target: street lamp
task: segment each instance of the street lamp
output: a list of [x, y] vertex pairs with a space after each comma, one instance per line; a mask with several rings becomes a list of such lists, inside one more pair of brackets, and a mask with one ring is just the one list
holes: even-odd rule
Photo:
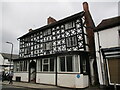
[[11, 42], [5, 42], [12, 45], [11, 51], [10, 62], [9, 72], [10, 74], [11, 68], [11, 64], [13, 51], [13, 43]]

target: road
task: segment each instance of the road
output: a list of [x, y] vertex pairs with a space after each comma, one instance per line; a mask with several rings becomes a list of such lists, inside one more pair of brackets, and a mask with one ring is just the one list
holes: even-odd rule
[[2, 90], [35, 90], [37, 89], [33, 89], [21, 87], [10, 85], [2, 85]]

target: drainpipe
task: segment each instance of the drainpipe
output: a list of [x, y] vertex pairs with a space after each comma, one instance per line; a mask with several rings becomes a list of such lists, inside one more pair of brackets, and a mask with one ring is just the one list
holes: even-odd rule
[[94, 59], [90, 59], [90, 68], [91, 74], [90, 72], [91, 76], [91, 80], [92, 86], [95, 82], [94, 77], [94, 68], [93, 67]]
[[102, 62], [102, 59], [101, 54], [102, 56], [101, 52], [101, 48], [100, 41], [99, 32], [97, 31], [98, 43], [99, 50], [98, 51], [100, 59], [101, 69], [102, 75], [103, 85], [105, 84], [105, 80], [104, 76], [105, 77], [104, 73], [103, 69], [104, 70], [103, 66], [104, 66]]
[[57, 80], [58, 82], [57, 77], [57, 55], [56, 57], [56, 61], [55, 65], [56, 63], [55, 67], [56, 65], [55, 74], [55, 84], [57, 87]]

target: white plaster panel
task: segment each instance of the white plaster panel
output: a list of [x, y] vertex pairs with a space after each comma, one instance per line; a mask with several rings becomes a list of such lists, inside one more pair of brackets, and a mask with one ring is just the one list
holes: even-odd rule
[[58, 84], [57, 82], [58, 86], [68, 87], [72, 87], [71, 88], [75, 87], [75, 75], [73, 74], [58, 74]]
[[99, 32], [100, 38], [100, 43], [103, 49], [104, 48], [117, 47], [119, 44], [119, 38], [118, 31], [118, 27], [114, 27], [114, 28], [107, 29]]
[[89, 82], [88, 79], [88, 75], [84, 76], [83, 74], [80, 74], [80, 78], [77, 78], [77, 74], [59, 74], [58, 77], [58, 86], [60, 86], [72, 88], [83, 88], [88, 87], [89, 83], [88, 85]]
[[20, 73], [14, 73], [13, 80], [16, 80], [16, 77], [21, 77], [21, 81], [26, 82], [28, 82], [29, 78], [28, 73], [22, 73], [24, 72]]
[[41, 73], [37, 73], [36, 76], [36, 83], [48, 84], [55, 85], [55, 74], [47, 74]]
[[76, 88], [85, 88], [89, 86], [89, 82], [88, 75], [86, 75], [80, 74], [80, 78], [75, 77], [77, 78], [75, 78], [76, 82]]

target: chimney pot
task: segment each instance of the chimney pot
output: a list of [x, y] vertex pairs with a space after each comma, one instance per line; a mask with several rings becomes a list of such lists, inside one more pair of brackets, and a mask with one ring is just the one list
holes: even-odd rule
[[87, 2], [83, 2], [83, 7], [84, 11], [89, 11], [89, 7]]
[[29, 29], [29, 32], [32, 32], [32, 29]]

